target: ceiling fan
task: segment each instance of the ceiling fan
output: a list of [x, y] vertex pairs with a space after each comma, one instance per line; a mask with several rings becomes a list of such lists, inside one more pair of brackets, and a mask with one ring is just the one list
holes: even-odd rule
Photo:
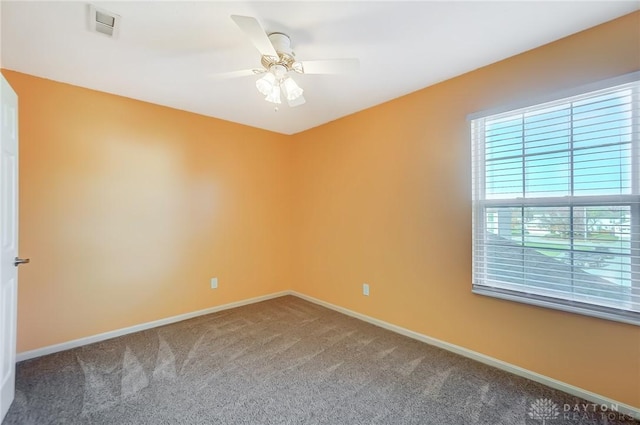
[[277, 105], [282, 103], [282, 95], [288, 103], [292, 107], [304, 104], [303, 89], [299, 87], [289, 74], [293, 72], [301, 74], [331, 74], [354, 73], [359, 69], [359, 59], [342, 59], [297, 61], [291, 47], [289, 35], [279, 32], [267, 33], [255, 18], [246, 16], [232, 15], [231, 18], [251, 41], [261, 54], [261, 68], [257, 68], [223, 73], [212, 75], [217, 79], [225, 79], [252, 75], [265, 74], [256, 81], [256, 86], [259, 92], [265, 96], [265, 100]]

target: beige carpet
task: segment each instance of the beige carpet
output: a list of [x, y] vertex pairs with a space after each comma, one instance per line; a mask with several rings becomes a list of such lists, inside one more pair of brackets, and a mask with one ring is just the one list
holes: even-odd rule
[[565, 405], [573, 407], [585, 401], [377, 327], [291, 296], [287, 296], [186, 321], [23, 362], [18, 364], [16, 399], [3, 424], [309, 424], [465, 424], [509, 425], [624, 424], [636, 423], [623, 415], [590, 411], [565, 413]]

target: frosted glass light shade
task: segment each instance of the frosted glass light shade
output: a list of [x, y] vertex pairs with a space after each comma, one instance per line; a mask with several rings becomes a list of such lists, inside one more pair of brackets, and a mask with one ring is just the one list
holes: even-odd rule
[[278, 85], [273, 85], [272, 88], [271, 92], [266, 96], [265, 100], [271, 102], [271, 103], [280, 104], [281, 102], [280, 90], [280, 86]]
[[276, 78], [272, 73], [268, 72], [262, 77], [256, 81], [256, 86], [259, 92], [266, 96], [267, 96], [273, 91], [273, 87], [276, 86]]
[[290, 100], [295, 100], [303, 94], [303, 89], [298, 86], [292, 78], [286, 78], [283, 83], [287, 99]]

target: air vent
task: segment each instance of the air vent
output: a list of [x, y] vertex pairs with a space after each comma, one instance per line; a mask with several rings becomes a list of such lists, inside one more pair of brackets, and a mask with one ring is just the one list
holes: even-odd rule
[[121, 18], [120, 16], [104, 9], [98, 8], [93, 5], [89, 5], [89, 11], [88, 22], [90, 30], [96, 32], [103, 34], [112, 38], [117, 38], [119, 31], [119, 26]]

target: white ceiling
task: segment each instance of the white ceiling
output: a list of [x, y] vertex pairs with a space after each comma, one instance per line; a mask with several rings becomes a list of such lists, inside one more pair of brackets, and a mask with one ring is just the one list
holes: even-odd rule
[[[286, 134], [300, 132], [489, 64], [640, 9], [640, 1], [438, 1], [386, 2], [374, 1], [270, 2], [228, 2], [138, 1], [94, 2], [98, 6], [122, 16], [119, 38], [111, 39], [87, 29], [88, 5], [84, 2], [3, 1], [1, 5], [1, 63], [4, 68]], [[255, 89], [255, 76], [221, 81], [211, 78], [211, 74], [259, 67], [260, 54], [230, 18], [232, 14], [255, 16], [268, 32], [283, 32], [289, 35], [298, 60], [342, 58], [359, 58], [361, 65], [358, 75], [293, 75], [304, 91], [307, 104], [293, 109], [283, 104], [277, 112]]]

